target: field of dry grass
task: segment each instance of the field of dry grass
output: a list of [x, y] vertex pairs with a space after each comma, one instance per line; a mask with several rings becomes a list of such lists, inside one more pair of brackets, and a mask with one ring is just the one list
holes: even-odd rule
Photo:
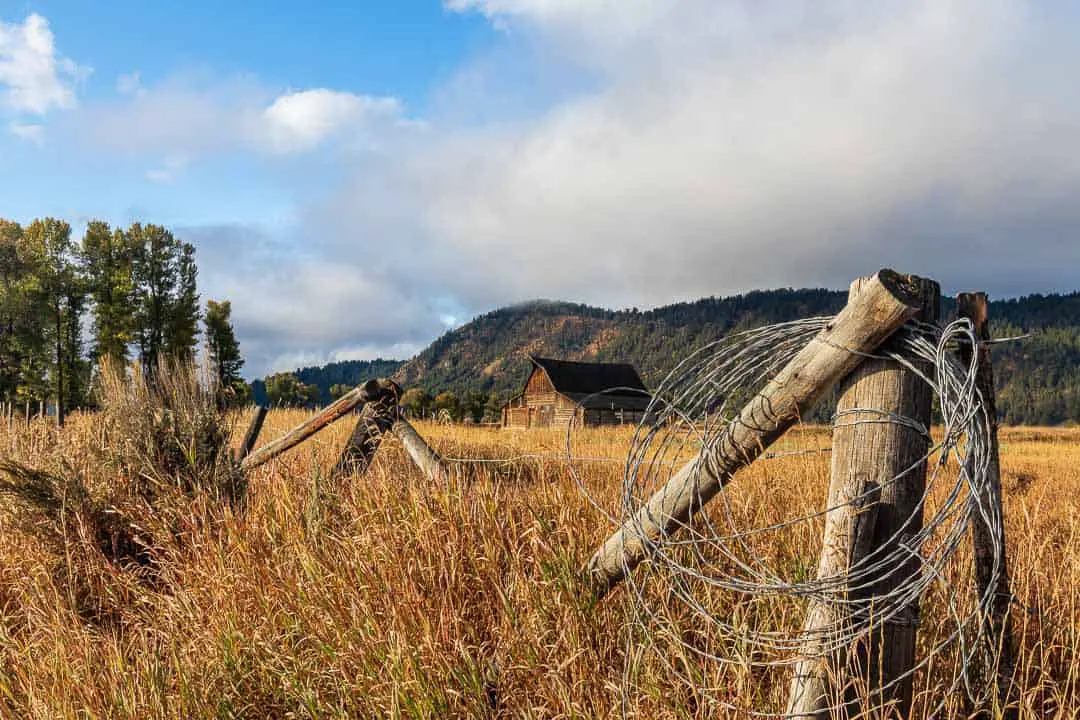
[[[635, 660], [631, 681], [624, 680], [627, 606], [621, 589], [599, 605], [584, 596], [576, 573], [610, 529], [576, 485], [558, 455], [565, 450], [565, 435], [419, 424], [419, 429], [444, 456], [478, 459], [528, 455], [503, 463], [471, 465], [449, 485], [433, 487], [422, 480], [394, 441], [388, 438], [367, 474], [332, 485], [326, 476], [350, 429], [344, 421], [251, 475], [246, 509], [233, 511], [197, 495], [182, 513], [150, 576], [101, 562], [79, 582], [73, 581], [74, 554], [88, 552], [77, 527], [62, 526], [66, 541], [43, 543], [33, 507], [0, 498], [0, 717], [73, 718], [619, 717], [625, 699], [630, 713], [642, 717], [745, 717], [750, 710], [773, 710], [782, 704], [787, 685], [776, 677], [681, 657], [662, 640]], [[1004, 500], [1021, 646], [1017, 698], [1025, 718], [1080, 717], [1080, 430], [1005, 429], [1002, 434]], [[41, 423], [0, 427], [0, 457], [59, 474], [76, 474], [92, 487], [114, 482], [118, 470], [102, 460], [103, 433], [97, 415], [74, 416], [62, 432]], [[822, 503], [828, 480], [828, 457], [810, 455], [761, 462], [739, 477], [734, 511], [749, 523], [763, 524]], [[820, 543], [820, 527], [807, 524], [770, 549], [777, 563], [812, 565]], [[627, 430], [589, 430], [575, 436], [574, 455], [592, 458], [624, 456], [630, 436]], [[614, 508], [621, 478], [619, 462], [580, 462], [580, 476], [592, 495]], [[940, 697], [950, 676], [946, 657], [917, 676], [918, 717]], [[274, 411], [269, 415], [262, 440], [273, 439], [305, 418], [300, 411]], [[941, 633], [942, 597], [924, 600], [923, 646]], [[792, 446], [828, 444], [825, 433], [809, 431], [791, 440]], [[778, 629], [800, 626], [798, 607], [777, 618]], [[668, 662], [695, 676], [696, 690], [669, 671]], [[957, 583], [969, 574], [970, 555], [956, 558]], [[958, 718], [962, 702], [950, 697], [946, 711]]]

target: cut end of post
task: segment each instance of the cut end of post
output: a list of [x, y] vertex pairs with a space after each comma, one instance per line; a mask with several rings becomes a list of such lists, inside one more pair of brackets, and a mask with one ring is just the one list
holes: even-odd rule
[[390, 395], [394, 397], [395, 401], [400, 398], [401, 393], [400, 386], [391, 380], [384, 378], [367, 380], [362, 387], [363, 392], [369, 402], [383, 399]]
[[899, 273], [889, 268], [882, 268], [871, 279], [875, 277], [888, 292], [899, 301], [913, 308], [922, 308], [924, 300], [924, 280], [918, 276]]

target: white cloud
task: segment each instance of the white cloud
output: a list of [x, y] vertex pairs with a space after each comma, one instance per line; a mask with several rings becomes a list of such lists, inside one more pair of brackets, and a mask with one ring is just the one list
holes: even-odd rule
[[[947, 290], [988, 289], [993, 295], [1075, 288], [1080, 253], [1080, 107], [1071, 73], [1080, 55], [1077, 25], [1006, 0], [922, 0], [885, 3], [687, 0], [578, 3], [567, 0], [453, 0], [450, 9], [480, 11], [507, 27], [494, 57], [466, 83], [448, 83], [424, 124], [406, 129], [401, 102], [324, 89], [272, 93], [254, 81], [172, 82], [83, 113], [73, 133], [138, 156], [157, 171], [162, 158], [182, 154], [196, 174], [200, 160], [255, 153], [268, 172], [253, 183], [276, 182], [295, 198], [296, 234], [277, 243], [239, 241], [231, 229], [194, 229], [207, 297], [230, 296], [251, 372], [345, 353], [420, 346], [445, 329], [442, 321], [532, 297], [553, 297], [621, 307], [778, 286], [845, 286], [851, 278], [886, 265], [939, 278]], [[537, 77], [560, 91], [528, 96]], [[487, 95], [482, 113], [460, 108]]]
[[375, 97], [324, 89], [313, 89], [275, 94], [251, 78], [238, 77], [222, 81], [196, 77], [175, 77], [153, 87], [142, 86], [136, 75], [123, 77], [117, 84], [127, 90], [120, 98], [91, 106], [68, 124], [68, 133], [92, 151], [120, 153], [136, 158], [182, 155], [194, 164], [197, 160], [242, 152], [272, 155], [299, 155], [331, 146], [338, 150], [364, 150], [378, 145], [381, 138], [399, 130], [408, 130], [412, 125], [403, 118], [401, 101], [391, 97]]
[[189, 160], [184, 154], [174, 154], [165, 157], [161, 165], [146, 172], [145, 176], [150, 180], [161, 183], [171, 182], [183, 169], [187, 167]]
[[363, 96], [350, 93], [320, 88], [282, 94], [262, 114], [267, 144], [274, 152], [287, 153], [310, 151], [330, 139], [347, 134], [355, 137], [374, 122], [398, 119], [402, 110], [401, 104], [396, 98]]
[[11, 122], [8, 127], [10, 132], [21, 139], [36, 145], [41, 145], [44, 141], [44, 128], [39, 124], [15, 122]]
[[0, 21], [0, 107], [18, 113], [44, 114], [54, 108], [64, 109], [74, 107], [76, 103], [74, 84], [86, 70], [58, 54], [55, 48], [53, 35], [45, 18], [32, 13], [21, 24]]
[[[658, 16], [654, 2], [631, 6], [628, 19], [608, 7], [616, 24], [653, 18], [638, 34], [616, 33], [619, 42], [579, 49], [601, 73], [596, 87], [559, 101], [537, 117], [449, 133], [392, 159], [395, 167], [365, 168], [331, 208], [319, 207], [311, 222], [338, 222], [319, 236], [375, 234], [393, 238], [402, 262], [423, 263], [441, 283], [430, 291], [454, 294], [472, 308], [530, 297], [555, 296], [619, 305], [660, 303], [682, 298], [782, 285], [843, 287], [851, 277], [890, 264], [938, 277], [948, 285], [984, 286], [999, 293], [1075, 285], [1066, 270], [1080, 263], [1080, 244], [1059, 241], [1080, 234], [1080, 221], [1066, 199], [1080, 191], [1080, 108], [1065, 68], [1075, 66], [1075, 32], [1047, 33], [1047, 19], [1009, 2], [823, 3], [811, 4], [698, 2], [676, 2]], [[509, 16], [514, 28], [540, 35], [545, 48], [579, 48], [579, 40], [607, 32], [602, 18], [574, 3], [494, 0], [459, 4]]]
[[116, 88], [117, 92], [123, 95], [129, 95], [138, 93], [142, 91], [141, 84], [141, 74], [137, 71], [127, 74], [122, 74], [117, 77], [116, 84]]

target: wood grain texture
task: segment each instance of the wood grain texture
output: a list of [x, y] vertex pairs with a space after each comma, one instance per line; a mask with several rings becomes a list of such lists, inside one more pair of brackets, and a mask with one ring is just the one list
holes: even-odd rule
[[263, 425], [266, 416], [268, 412], [268, 408], [264, 406], [257, 406], [256, 413], [249, 425], [237, 454], [237, 462], [243, 461], [251, 452], [254, 448]]
[[873, 351], [900, 326], [918, 313], [920, 299], [910, 277], [883, 269], [869, 278], [863, 291], [850, 299], [848, 305], [758, 393], [700, 455], [680, 469], [641, 509], [635, 517], [612, 535], [595, 553], [584, 572], [597, 597], [603, 596], [649, 555], [652, 546], [688, 523], [695, 512], [716, 495], [739, 469], [751, 463], [812, 407], [815, 402], [862, 361], [861, 354]]
[[[925, 487], [932, 390], [916, 373], [892, 360], [867, 358], [842, 380], [832, 440], [832, 463], [823, 546], [817, 577], [822, 581], [840, 579], [898, 551], [900, 543], [922, 529], [921, 501]], [[791, 716], [821, 719], [855, 716], [868, 710], [876, 717], [907, 717], [911, 702], [912, 678], [898, 679], [914, 665], [916, 628], [920, 611], [917, 600], [883, 623], [875, 622], [873, 597], [885, 596], [921, 571], [917, 557], [870, 576], [856, 587], [843, 587], [834, 598], [812, 600], [804, 626], [808, 639], [803, 658], [795, 667], [787, 709]], [[940, 311], [940, 288], [934, 281], [912, 278], [918, 289], [921, 321], [936, 322]], [[826, 650], [838, 640], [829, 630], [842, 632], [854, 622], [872, 624], [866, 640], [832, 655]], [[852, 283], [849, 303], [871, 286], [868, 278]], [[914, 420], [920, 427], [895, 422], [896, 417]], [[932, 373], [931, 366], [915, 364], [925, 374]], [[831, 714], [830, 707], [841, 707], [841, 713]]]
[[431, 482], [446, 482], [450, 476], [449, 470], [440, 457], [405, 418], [400, 417], [392, 424], [391, 431], [402, 444], [407, 453], [414, 463]]
[[386, 389], [382, 397], [369, 401], [365, 404], [340, 456], [331, 473], [331, 480], [336, 481], [348, 476], [363, 474], [370, 464], [381, 443], [382, 437], [391, 427], [397, 417], [397, 409], [399, 393], [395, 387]]

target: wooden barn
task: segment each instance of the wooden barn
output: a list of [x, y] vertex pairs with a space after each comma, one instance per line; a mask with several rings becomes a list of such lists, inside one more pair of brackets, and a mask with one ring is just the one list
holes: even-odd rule
[[620, 363], [594, 363], [565, 361], [529, 355], [532, 367], [522, 392], [510, 399], [502, 409], [502, 427], [507, 428], [558, 427], [603, 425], [640, 422], [651, 398], [633, 365]]

